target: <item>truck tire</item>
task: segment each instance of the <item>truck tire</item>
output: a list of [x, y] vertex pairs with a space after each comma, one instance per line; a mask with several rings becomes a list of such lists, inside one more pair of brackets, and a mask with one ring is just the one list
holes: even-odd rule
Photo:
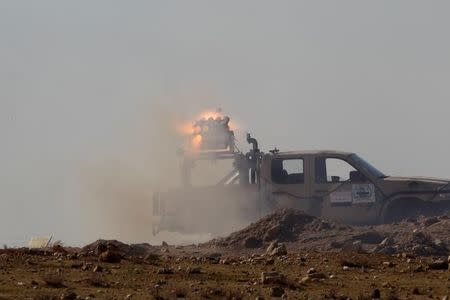
[[431, 206], [422, 200], [415, 198], [400, 198], [393, 201], [387, 204], [383, 210], [381, 217], [381, 223], [392, 223], [401, 221], [407, 219], [412, 218], [416, 218], [422, 215], [426, 216], [430, 214]]

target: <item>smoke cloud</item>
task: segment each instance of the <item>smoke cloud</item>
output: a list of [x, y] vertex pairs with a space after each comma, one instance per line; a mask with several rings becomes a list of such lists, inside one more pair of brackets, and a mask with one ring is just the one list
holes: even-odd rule
[[[180, 124], [192, 122], [196, 116], [188, 116], [169, 107], [161, 106], [152, 108], [146, 119], [141, 121], [135, 130], [127, 135], [132, 139], [129, 146], [121, 153], [90, 158], [90, 162], [82, 171], [83, 192], [81, 212], [83, 220], [83, 229], [85, 236], [91, 239], [100, 238], [113, 238], [131, 242], [157, 242], [167, 240], [176, 243], [195, 242], [210, 238], [210, 233], [217, 235], [235, 230], [247, 221], [237, 220], [242, 217], [239, 213], [241, 206], [236, 204], [238, 191], [213, 186], [232, 169], [232, 160], [222, 161], [197, 161], [192, 171], [192, 182], [194, 187], [204, 187], [200, 190], [192, 189], [187, 190], [181, 189], [181, 161], [180, 150], [188, 137], [176, 129]], [[156, 220], [152, 215], [152, 197], [159, 190], [166, 203], [168, 213], [176, 215], [165, 223], [172, 232], [164, 230], [155, 236], [151, 233]], [[233, 202], [230, 198], [235, 198]]]

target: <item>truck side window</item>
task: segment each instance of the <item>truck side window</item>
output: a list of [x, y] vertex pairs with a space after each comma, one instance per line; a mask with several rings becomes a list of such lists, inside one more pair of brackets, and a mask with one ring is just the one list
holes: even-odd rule
[[317, 157], [315, 160], [315, 179], [316, 183], [329, 183], [344, 182], [350, 180], [350, 173], [356, 170], [351, 165], [342, 159], [334, 158]]
[[303, 159], [296, 158], [294, 159], [273, 159], [271, 163], [271, 175], [273, 183], [282, 184], [299, 184], [304, 183], [303, 163]]

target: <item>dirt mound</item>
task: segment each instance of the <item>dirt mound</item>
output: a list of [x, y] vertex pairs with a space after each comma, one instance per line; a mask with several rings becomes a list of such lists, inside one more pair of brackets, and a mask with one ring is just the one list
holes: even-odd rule
[[450, 252], [448, 246], [450, 243], [450, 237], [448, 233], [450, 230], [450, 221], [447, 215], [432, 217], [406, 220], [399, 223], [376, 226], [378, 230], [386, 234], [386, 238], [375, 250], [375, 252], [388, 254], [397, 253], [411, 253], [416, 255], [425, 256], [433, 255], [442, 256], [447, 256]]
[[126, 244], [122, 242], [115, 240], [103, 240], [101, 239], [94, 242], [83, 247], [80, 252], [90, 255], [99, 255], [107, 250], [109, 250], [119, 254], [124, 257], [129, 256], [144, 256], [155, 251], [155, 247], [150, 245], [146, 243], [136, 244]]
[[310, 230], [322, 227], [332, 227], [329, 223], [323, 222], [310, 215], [306, 214], [302, 211], [294, 209], [283, 209], [275, 212], [267, 216], [239, 231], [235, 232], [224, 238], [213, 240], [216, 245], [230, 247], [237, 246], [249, 248], [258, 248], [272, 241], [291, 242], [298, 240], [299, 234], [306, 229]]
[[308, 215], [301, 211], [293, 209], [284, 209], [271, 214], [241, 230], [233, 233], [224, 238], [216, 239], [204, 244], [206, 246], [221, 247], [233, 249], [265, 249], [272, 241], [285, 242], [288, 249], [298, 249], [320, 251], [349, 251], [389, 254], [400, 254], [404, 253], [421, 256], [445, 256], [450, 254], [449, 246], [450, 242], [450, 217], [444, 216], [427, 218], [423, 217], [416, 219], [405, 220], [398, 223], [373, 226], [351, 226], [318, 218]]

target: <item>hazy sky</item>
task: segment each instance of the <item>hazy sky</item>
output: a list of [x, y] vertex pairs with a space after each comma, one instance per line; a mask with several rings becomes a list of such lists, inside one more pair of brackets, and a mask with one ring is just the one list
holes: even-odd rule
[[87, 159], [107, 157], [130, 146], [127, 136], [158, 106], [172, 107], [173, 111], [193, 114], [202, 109], [220, 107], [256, 137], [265, 150], [276, 146], [282, 150], [321, 148], [349, 150], [359, 153], [387, 174], [450, 177], [450, 141], [448, 137], [450, 104], [450, 1], [440, 1], [109, 1], [11, 1], [0, 1], [0, 242], [22, 241], [35, 234], [53, 234], [69, 241], [81, 241], [79, 194], [80, 168]]

